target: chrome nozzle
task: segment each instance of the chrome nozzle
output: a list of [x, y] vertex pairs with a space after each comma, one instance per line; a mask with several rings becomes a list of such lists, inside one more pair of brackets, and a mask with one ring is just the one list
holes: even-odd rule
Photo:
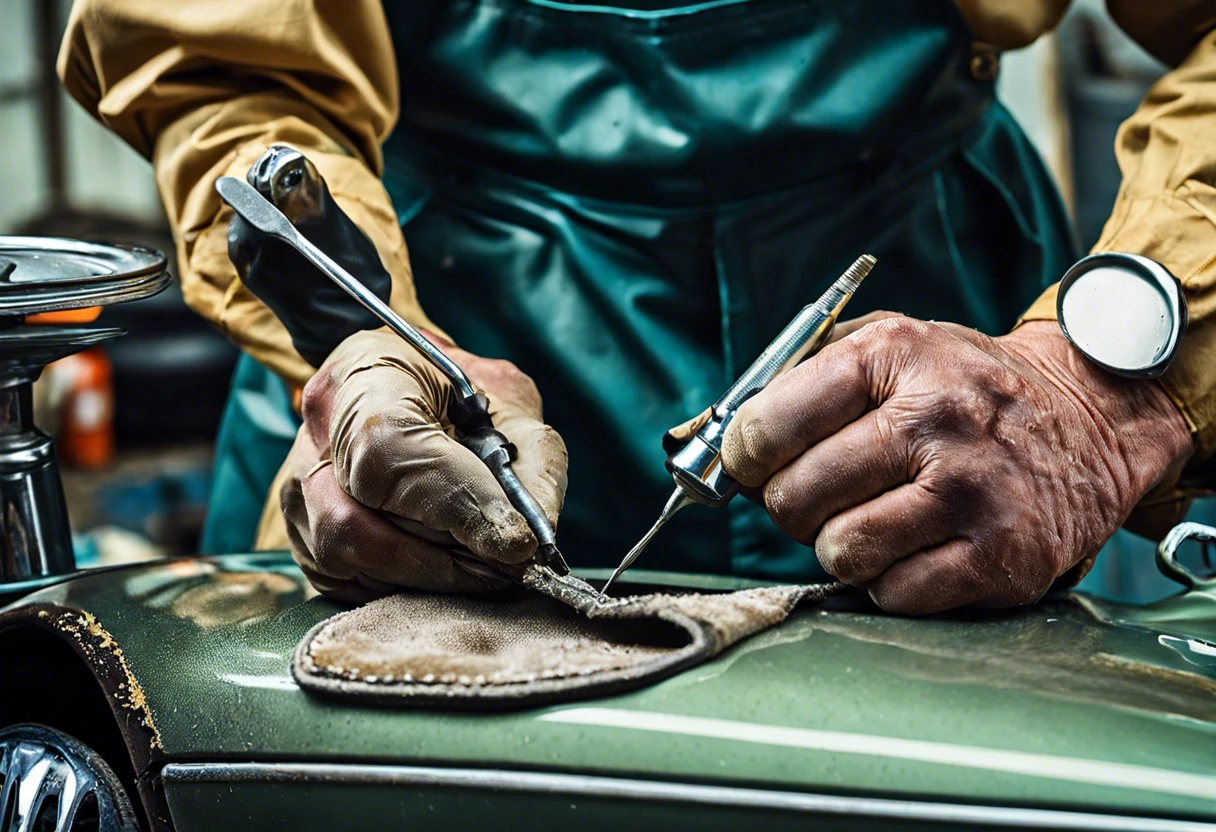
[[676, 513], [685, 506], [689, 505], [692, 501], [683, 491], [677, 488], [672, 494], [655, 523], [637, 544], [628, 553], [601, 590], [601, 595], [606, 595], [612, 585], [638, 558], [649, 543], [666, 522]]

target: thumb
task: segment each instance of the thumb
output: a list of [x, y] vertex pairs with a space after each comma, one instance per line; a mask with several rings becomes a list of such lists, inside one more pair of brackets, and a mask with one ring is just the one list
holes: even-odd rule
[[536, 540], [524, 519], [510, 504], [488, 467], [453, 437], [444, 416], [452, 391], [447, 379], [417, 352], [386, 332], [363, 332], [347, 338], [330, 359], [342, 373], [330, 404], [330, 443], [337, 482], [344, 492], [364, 506], [414, 521], [434, 531], [448, 533], [480, 558], [512, 564], [526, 561], [535, 550]]

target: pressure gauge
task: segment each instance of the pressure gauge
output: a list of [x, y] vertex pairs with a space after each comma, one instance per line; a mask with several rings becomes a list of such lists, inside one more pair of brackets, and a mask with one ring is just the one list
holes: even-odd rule
[[1102, 253], [1086, 257], [1070, 268], [1061, 281], [1057, 302], [1057, 313], [1063, 333], [1089, 360], [1115, 374], [1135, 378], [1156, 378], [1165, 372], [1177, 351], [1187, 324], [1187, 309], [1179, 281], [1160, 263], [1142, 256], [1120, 253]]

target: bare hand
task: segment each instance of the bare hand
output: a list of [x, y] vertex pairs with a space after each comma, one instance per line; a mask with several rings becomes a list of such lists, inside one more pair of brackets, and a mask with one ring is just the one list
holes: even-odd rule
[[1055, 323], [1029, 323], [1007, 336], [992, 338], [963, 327], [894, 316], [871, 323], [832, 344], [743, 405], [727, 431], [723, 446], [725, 468], [745, 486], [753, 487], [777, 525], [797, 541], [813, 546], [823, 566], [844, 582], [867, 589], [877, 603], [892, 613], [925, 614], [965, 605], [1008, 606], [1035, 602], [1057, 578], [1079, 563], [1083, 570], [1147, 491], [1191, 450], [1191, 434], [1182, 416], [1155, 382], [1121, 380], [1090, 365], [1063, 337]]

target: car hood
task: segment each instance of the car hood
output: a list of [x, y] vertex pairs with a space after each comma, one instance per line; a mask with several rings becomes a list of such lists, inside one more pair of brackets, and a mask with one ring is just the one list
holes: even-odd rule
[[[314, 594], [284, 552], [167, 562], [88, 574], [36, 592], [5, 608], [0, 623], [40, 622], [120, 667], [122, 706], [143, 721], [161, 760], [316, 760], [538, 770], [829, 792], [1216, 817], [1216, 598], [1194, 591], [1146, 608], [1119, 607], [1072, 594], [1011, 612], [910, 619], [882, 615], [856, 598], [798, 610], [788, 620], [705, 663], [638, 692], [499, 715], [365, 707], [315, 698], [299, 690], [287, 671], [291, 654], [307, 629], [343, 608]], [[748, 585], [732, 579], [636, 572], [632, 581], [723, 590]]]

